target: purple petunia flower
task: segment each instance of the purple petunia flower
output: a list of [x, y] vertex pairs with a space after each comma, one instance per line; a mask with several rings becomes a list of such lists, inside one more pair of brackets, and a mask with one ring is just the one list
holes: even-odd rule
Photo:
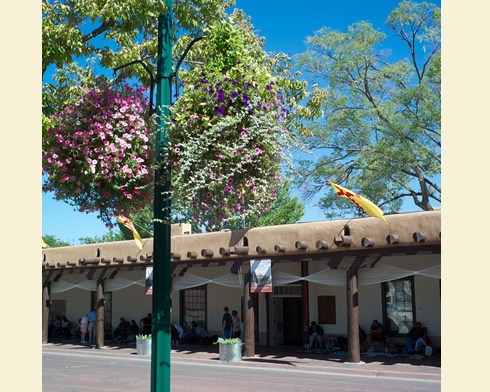
[[231, 93], [230, 91], [230, 96], [232, 99], [236, 99], [238, 95], [236, 92], [232, 91]]
[[224, 90], [220, 89], [219, 91], [218, 89], [218, 98], [217, 96], [218, 101], [223, 102], [224, 102]]
[[219, 107], [215, 107], [215, 110], [218, 115], [224, 115], [225, 113], [225, 109], [221, 107], [217, 106]]

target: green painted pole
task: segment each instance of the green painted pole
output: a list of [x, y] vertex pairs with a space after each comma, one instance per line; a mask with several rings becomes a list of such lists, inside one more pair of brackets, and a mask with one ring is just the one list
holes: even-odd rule
[[154, 219], [153, 278], [152, 313], [152, 340], [151, 363], [151, 392], [170, 392], [170, 371], [171, 331], [170, 325], [171, 299], [170, 220], [170, 212], [171, 202], [168, 193], [170, 186], [170, 170], [164, 163], [164, 153], [168, 147], [168, 131], [165, 125], [165, 120], [172, 97], [171, 79], [172, 67], [172, 0], [165, 0], [166, 11], [158, 17], [158, 25], [157, 89], [156, 105], [157, 109], [157, 128], [155, 144], [155, 157], [158, 168], [155, 175], [154, 202]]

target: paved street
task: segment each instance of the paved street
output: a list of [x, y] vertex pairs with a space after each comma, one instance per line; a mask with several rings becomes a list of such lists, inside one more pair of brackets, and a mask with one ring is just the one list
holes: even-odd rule
[[[217, 355], [212, 353], [186, 353], [173, 351], [171, 359], [171, 388], [172, 392], [207, 391], [217, 392], [233, 390], [238, 392], [247, 391], [315, 391], [343, 391], [384, 392], [384, 391], [431, 392], [441, 390], [440, 368], [404, 366], [384, 369], [375, 364], [351, 364], [343, 363], [329, 364], [324, 361], [310, 360], [300, 360], [293, 357], [244, 359], [243, 361], [226, 363], [220, 362]], [[150, 357], [136, 356], [133, 349], [124, 349], [98, 350], [74, 346], [70, 348], [43, 346], [43, 391], [63, 392], [96, 390], [101, 391], [119, 391], [123, 390], [150, 391]]]

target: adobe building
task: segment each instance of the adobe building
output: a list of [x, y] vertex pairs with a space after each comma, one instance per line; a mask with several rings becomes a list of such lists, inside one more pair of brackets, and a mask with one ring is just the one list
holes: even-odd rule
[[[308, 326], [312, 320], [321, 325], [328, 336], [343, 336], [348, 338], [348, 360], [360, 362], [359, 325], [367, 332], [373, 319], [380, 320], [392, 336], [400, 341], [417, 320], [426, 326], [433, 343], [439, 347], [441, 334], [441, 210], [406, 213], [385, 216], [388, 226], [376, 217], [322, 221], [197, 234], [190, 233], [190, 225], [172, 225], [171, 250], [172, 285], [172, 321], [186, 326], [195, 320], [211, 334], [220, 334], [223, 307], [238, 311], [245, 326], [245, 355], [254, 353], [255, 345], [275, 346], [282, 345], [303, 347], [308, 341]], [[58, 315], [65, 315], [74, 323], [93, 307], [97, 308], [98, 332], [97, 342], [101, 345], [118, 323], [120, 317], [138, 322], [152, 311], [152, 296], [148, 295], [147, 276], [151, 274], [153, 239], [144, 239], [141, 252], [133, 240], [46, 249], [42, 251], [43, 344], [48, 341], [48, 321]], [[265, 267], [267, 284], [254, 289], [250, 271], [250, 263]]]

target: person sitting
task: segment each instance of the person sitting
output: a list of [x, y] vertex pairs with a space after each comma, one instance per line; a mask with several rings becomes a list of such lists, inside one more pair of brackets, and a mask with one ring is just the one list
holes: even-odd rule
[[139, 328], [134, 319], [132, 320], [131, 321], [129, 327], [129, 333], [127, 338], [127, 342], [130, 343], [132, 343], [136, 341], [136, 335], [140, 334], [139, 333]]
[[192, 321], [190, 326], [184, 333], [182, 337], [182, 342], [188, 344], [193, 344], [197, 343], [198, 340], [196, 330], [197, 323], [194, 321]]
[[61, 320], [61, 333], [63, 337], [68, 338], [71, 336], [70, 329], [70, 323], [66, 316], [63, 316]]
[[126, 341], [130, 331], [129, 332], [130, 323], [127, 321], [122, 317], [121, 316], [119, 326], [114, 330], [114, 337], [116, 342], [122, 342]]
[[405, 346], [409, 355], [414, 353], [414, 344], [415, 346], [415, 353], [417, 353], [423, 349], [427, 344], [427, 337], [426, 332], [422, 326], [422, 323], [416, 322], [414, 326], [408, 333], [405, 339]]
[[318, 345], [318, 349], [323, 347], [323, 338], [324, 332], [323, 328], [314, 321], [312, 321], [308, 331], [309, 337], [309, 342], [310, 348], [314, 348], [313, 347], [315, 343]]
[[202, 344], [207, 343], [207, 339], [208, 335], [207, 331], [202, 327], [198, 325], [194, 320], [192, 323], [191, 321], [191, 326], [194, 330], [197, 338], [198, 343]]
[[175, 322], [171, 324], [171, 343], [172, 347], [176, 347], [180, 344], [183, 333], [183, 328], [177, 323]]
[[148, 313], [147, 317], [143, 318], [140, 322], [141, 326], [141, 334], [146, 335], [150, 335], [152, 332], [152, 314], [150, 313]]
[[61, 326], [62, 322], [61, 321], [61, 317], [58, 315], [54, 321], [52, 322], [53, 332], [53, 337], [55, 337], [56, 338], [61, 336]]
[[384, 351], [388, 353], [388, 339], [385, 334], [383, 325], [376, 320], [373, 320], [370, 328], [370, 332], [367, 336], [366, 339], [368, 343], [369, 347], [369, 352], [374, 352], [375, 350], [374, 346], [373, 341], [379, 341], [383, 342], [384, 346]]

